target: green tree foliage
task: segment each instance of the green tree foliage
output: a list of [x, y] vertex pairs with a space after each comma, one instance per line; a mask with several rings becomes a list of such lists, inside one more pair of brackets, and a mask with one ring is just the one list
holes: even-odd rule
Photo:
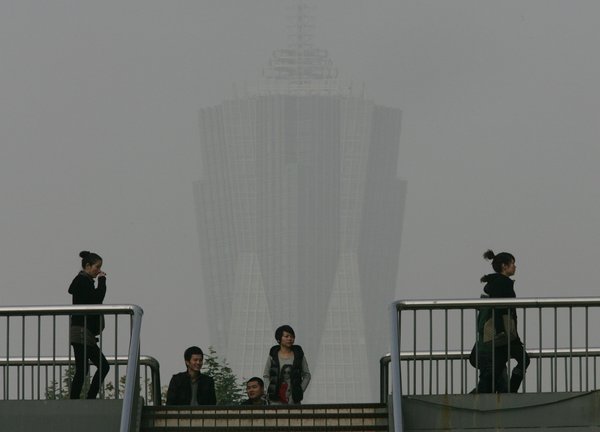
[[245, 387], [238, 379], [229, 366], [226, 360], [218, 357], [214, 349], [211, 345], [209, 348], [209, 354], [205, 354], [204, 361], [205, 373], [214, 379], [217, 402], [217, 405], [239, 405], [245, 397]]
[[[64, 375], [62, 382], [56, 381], [51, 381], [47, 387], [45, 393], [45, 398], [48, 400], [69, 399], [70, 393], [70, 384], [72, 380], [74, 373], [74, 367], [70, 366], [65, 370]], [[84, 383], [85, 391], [89, 388], [89, 384], [86, 379]]]
[[[69, 366], [65, 371], [61, 382], [55, 381], [51, 381], [47, 387], [45, 393], [46, 400], [69, 399], [70, 395], [70, 387], [75, 371], [73, 366]], [[112, 381], [105, 381], [103, 391], [103, 399], [116, 399], [116, 388]], [[145, 382], [148, 399], [147, 404], [153, 405], [152, 384], [150, 379], [146, 377]], [[119, 380], [118, 397], [123, 398], [125, 391], [126, 376], [121, 376]], [[84, 398], [90, 386], [90, 377], [86, 376], [80, 397]], [[140, 380], [140, 394], [144, 397], [143, 387], [144, 383]]]

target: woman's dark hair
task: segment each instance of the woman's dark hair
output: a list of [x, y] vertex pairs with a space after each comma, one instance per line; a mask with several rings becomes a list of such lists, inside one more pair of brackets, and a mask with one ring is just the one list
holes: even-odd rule
[[293, 336], [295, 337], [295, 333], [291, 326], [287, 325], [283, 325], [279, 327], [278, 327], [275, 332], [275, 338], [278, 343], [281, 343], [281, 339], [283, 335], [284, 331], [289, 333]]
[[[502, 265], [509, 265], [515, 261], [515, 257], [511, 254], [507, 252], [502, 252], [498, 254], [494, 254], [493, 250], [488, 250], [483, 254], [483, 258], [491, 262], [493, 270], [497, 273], [502, 273]], [[480, 279], [482, 283], [488, 281], [487, 275], [485, 275]]]
[[87, 264], [91, 265], [95, 265], [98, 261], [103, 261], [101, 257], [97, 254], [89, 251], [82, 251], [78, 254], [82, 259], [82, 268], [85, 268]]

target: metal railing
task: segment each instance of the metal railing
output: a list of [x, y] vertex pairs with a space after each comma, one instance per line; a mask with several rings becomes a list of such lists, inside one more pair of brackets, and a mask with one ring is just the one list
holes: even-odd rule
[[[587, 391], [597, 388], [596, 376], [597, 359], [600, 355], [600, 332], [594, 331], [600, 324], [600, 298], [538, 298], [534, 299], [405, 300], [393, 303], [390, 309], [391, 339], [391, 380], [393, 399], [392, 408], [395, 421], [394, 431], [402, 432], [402, 394], [467, 394], [478, 385], [478, 371], [468, 363], [471, 348], [477, 339], [477, 313], [485, 309], [494, 311], [502, 309], [514, 309], [517, 314], [517, 332], [529, 356], [533, 360], [525, 372], [521, 390], [525, 392]], [[383, 370], [386, 360], [381, 361], [381, 399], [389, 379]], [[511, 361], [506, 366], [510, 376]]]
[[[24, 379], [32, 384], [38, 375], [41, 382], [45, 382], [47, 386], [43, 396], [39, 394], [33, 399], [56, 399], [65, 398], [72, 375], [71, 371], [74, 366], [74, 358], [64, 357], [14, 357], [7, 360], [0, 358], [0, 367], [21, 368], [20, 375], [25, 377], [29, 368], [29, 379]], [[156, 406], [160, 406], [162, 402], [160, 372], [160, 364], [153, 356], [139, 355], [139, 366], [143, 367], [143, 371], [140, 375], [140, 388], [146, 403]], [[118, 372], [118, 366], [126, 365], [128, 361], [128, 356], [107, 356], [108, 363]], [[115, 399], [120, 399], [120, 386], [123, 377], [120, 377], [118, 383], [110, 383], [114, 389], [111, 396]]]
[[[134, 401], [137, 396], [141, 323], [143, 312], [138, 305], [69, 305], [67, 306], [22, 306], [0, 307], [0, 335], [5, 335], [6, 340], [0, 343], [0, 360], [5, 360], [0, 378], [3, 399], [40, 399], [42, 394], [46, 394], [49, 382], [41, 380], [43, 375], [41, 371], [42, 360], [49, 358], [51, 363], [65, 357], [69, 363], [73, 359], [69, 339], [70, 320], [72, 316], [83, 317], [83, 334], [87, 334], [94, 322], [103, 322], [106, 327], [97, 337], [98, 346], [107, 358], [119, 358], [119, 352], [126, 352], [126, 369], [120, 427], [120, 432], [129, 432], [132, 425]], [[37, 373], [25, 374], [26, 366], [13, 367], [9, 364], [15, 361], [25, 363], [26, 359], [38, 364]], [[59, 381], [56, 380], [56, 369], [52, 368], [53, 384], [61, 381], [59, 368]], [[119, 386], [118, 367], [115, 367], [115, 387]], [[100, 388], [100, 397], [103, 397], [104, 387]], [[124, 319], [128, 321], [127, 325], [121, 325]]]
[[[560, 370], [559, 363], [562, 362], [564, 379], [563, 386], [558, 390], [569, 391], [589, 391], [589, 388], [584, 388], [583, 373], [583, 365], [586, 358], [592, 361], [593, 375], [593, 388], [597, 388], [596, 381], [597, 372], [599, 368], [598, 363], [600, 359], [600, 348], [576, 349], [571, 350], [565, 349], [543, 349], [542, 352], [535, 351], [528, 354], [536, 364], [537, 370], [544, 370], [540, 363], [546, 359], [550, 371]], [[402, 369], [401, 376], [409, 376], [410, 370], [410, 363], [419, 362], [423, 365], [429, 363], [439, 370], [439, 365], [446, 361], [452, 362], [450, 368], [451, 371], [455, 370], [452, 363], [461, 362], [460, 368], [468, 369], [472, 374], [466, 374], [459, 390], [455, 390], [451, 384], [450, 394], [463, 394], [470, 393], [476, 388], [477, 370], [469, 364], [470, 351], [451, 351], [447, 352], [439, 351], [437, 352], [419, 352], [415, 353], [409, 352], [400, 353], [400, 361]], [[389, 368], [391, 361], [391, 353], [380, 358], [380, 403], [387, 403], [390, 392], [390, 379]], [[569, 383], [568, 379], [568, 367], [571, 359], [577, 359], [579, 365], [578, 369], [579, 385], [568, 390]], [[410, 387], [405, 383], [402, 391], [404, 395], [440, 394], [440, 392], [420, 392], [419, 389], [424, 389], [423, 385]], [[428, 369], [421, 365], [419, 378], [413, 373], [413, 379], [420, 378], [421, 382], [425, 381], [424, 372]], [[440, 388], [440, 382], [435, 382], [435, 388]], [[413, 367], [413, 372], [417, 371], [417, 367]]]

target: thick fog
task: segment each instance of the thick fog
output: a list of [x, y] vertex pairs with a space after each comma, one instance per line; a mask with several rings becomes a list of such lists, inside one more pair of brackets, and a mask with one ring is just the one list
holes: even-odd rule
[[[182, 349], [193, 343], [206, 348], [211, 343], [200, 276], [200, 259], [193, 186], [200, 178], [199, 109], [219, 104], [258, 80], [273, 50], [287, 46], [288, 0], [113, 1], [42, 1], [7, 0], [0, 3], [0, 305], [71, 303], [66, 289], [80, 266], [78, 251], [86, 249], [102, 254], [109, 282], [105, 303], [136, 303], [145, 309], [141, 351], [159, 358], [164, 383], [172, 373], [183, 369]], [[480, 295], [479, 277], [492, 269], [480, 256], [487, 248], [514, 253], [517, 259], [516, 290], [518, 296], [597, 296], [595, 269], [600, 243], [600, 144], [600, 55], [600, 5], [597, 1], [501, 0], [325, 0], [317, 2], [315, 44], [326, 49], [342, 77], [378, 104], [403, 110], [398, 174], [407, 184], [396, 298], [466, 298]]]

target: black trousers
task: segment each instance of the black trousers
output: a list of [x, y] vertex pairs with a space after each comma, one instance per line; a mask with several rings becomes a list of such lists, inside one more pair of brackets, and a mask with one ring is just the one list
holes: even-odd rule
[[[508, 392], [517, 392], [523, 380], [524, 372], [530, 363], [530, 358], [520, 341], [514, 341], [508, 346], [494, 347], [494, 352], [490, 351], [480, 351], [478, 357], [480, 373], [479, 378], [479, 383], [477, 389], [477, 393]], [[511, 359], [515, 359], [517, 364], [513, 369], [511, 374], [510, 381], [507, 383], [505, 371], [507, 362]]]
[[110, 368], [107, 360], [97, 345], [85, 345], [72, 343], [75, 357], [75, 373], [73, 377], [70, 394], [70, 399], [79, 399], [82, 389], [85, 377], [89, 372], [89, 362], [96, 366], [97, 370], [92, 379], [86, 398], [89, 399], [95, 399], [99, 391], [101, 383], [107, 374]]

